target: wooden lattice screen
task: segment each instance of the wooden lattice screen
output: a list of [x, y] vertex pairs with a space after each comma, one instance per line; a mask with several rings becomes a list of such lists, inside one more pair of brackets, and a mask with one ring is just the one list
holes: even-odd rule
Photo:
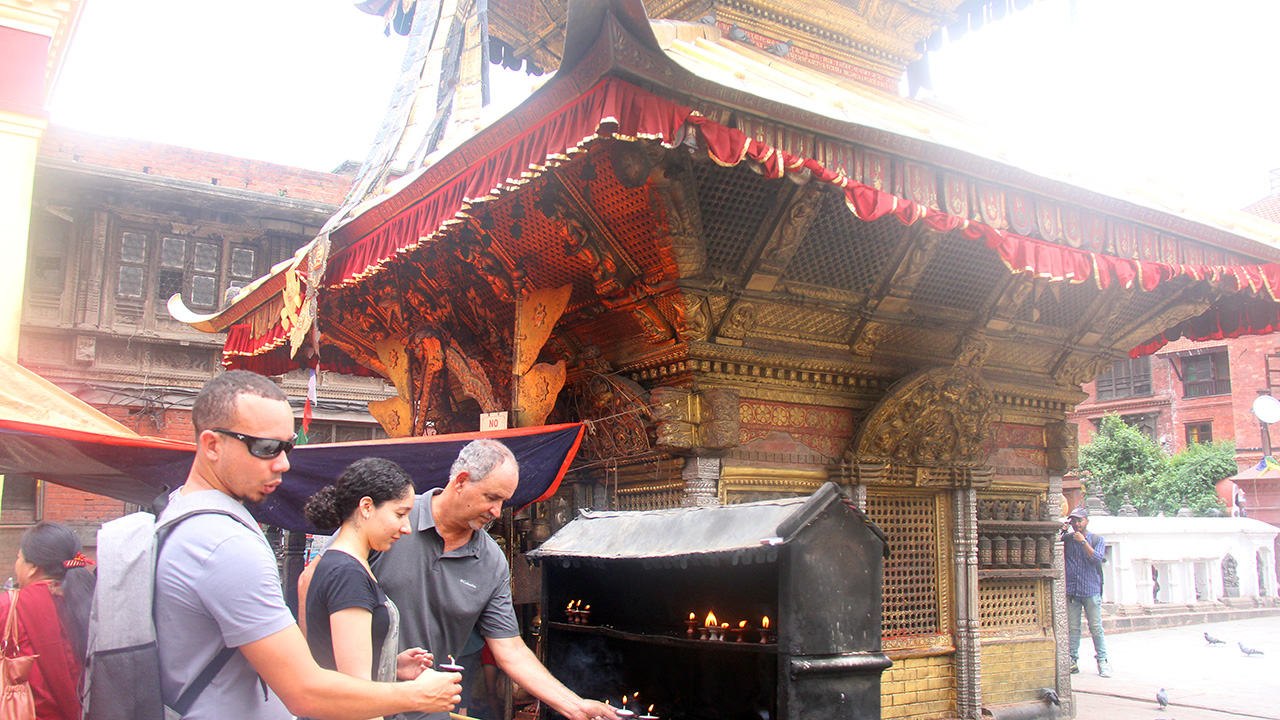
[[1032, 578], [1027, 579], [1017, 578], [1006, 579], [993, 578], [985, 579], [980, 583], [979, 594], [982, 630], [993, 631], [1016, 629], [1038, 629], [1041, 624], [1040, 601], [1038, 592], [1039, 580]]
[[937, 500], [934, 496], [883, 495], [868, 493], [867, 514], [886, 534], [892, 554], [885, 562], [882, 631], [884, 638], [935, 635], [945, 631], [941, 626], [939, 608], [939, 520]]
[[678, 481], [630, 487], [619, 488], [616, 495], [617, 509], [625, 511], [646, 511], [680, 507], [684, 493], [684, 482]]

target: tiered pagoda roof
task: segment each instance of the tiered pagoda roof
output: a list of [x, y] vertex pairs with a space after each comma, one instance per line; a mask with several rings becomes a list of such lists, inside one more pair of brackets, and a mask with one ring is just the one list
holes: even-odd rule
[[482, 392], [456, 391], [497, 407], [509, 381], [495, 368], [510, 367], [514, 298], [526, 290], [572, 285], [571, 300], [543, 356], [577, 368], [606, 367], [634, 378], [675, 382], [691, 373], [786, 373], [765, 356], [803, 357], [816, 388], [884, 384], [923, 364], [979, 363], [994, 383], [1041, 385], [1044, 398], [1065, 398], [1120, 356], [1153, 350], [1176, 337], [1210, 338], [1271, 330], [1279, 319], [1273, 289], [1280, 280], [1280, 226], [1249, 216], [1189, 209], [1151, 195], [1084, 187], [1071, 176], [1018, 167], [977, 129], [950, 113], [799, 62], [748, 39], [731, 40], [719, 24], [649, 21], [636, 1], [576, 3], [557, 74], [518, 108], [339, 214], [319, 239], [216, 315], [196, 318], [173, 302], [175, 314], [208, 331], [230, 330], [224, 364], [275, 373], [315, 358], [331, 369], [386, 374], [376, 341], [395, 336], [408, 348], [437, 342], [454, 349], [454, 371], [490, 367]]

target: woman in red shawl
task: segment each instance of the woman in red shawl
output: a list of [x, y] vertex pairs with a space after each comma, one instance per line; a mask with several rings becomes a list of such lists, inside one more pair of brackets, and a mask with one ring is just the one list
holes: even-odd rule
[[79, 720], [81, 711], [78, 686], [83, 666], [89, 613], [95, 578], [86, 566], [92, 564], [81, 552], [81, 544], [74, 532], [64, 524], [45, 521], [31, 528], [23, 535], [15, 568], [15, 576], [19, 591], [10, 608], [10, 593], [4, 593], [0, 600], [5, 621], [9, 612], [14, 612], [19, 655], [38, 655], [29, 679], [38, 720]]

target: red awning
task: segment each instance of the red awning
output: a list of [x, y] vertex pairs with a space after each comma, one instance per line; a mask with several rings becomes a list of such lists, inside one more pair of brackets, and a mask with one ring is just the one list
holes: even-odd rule
[[[544, 119], [431, 188], [415, 181], [400, 192], [420, 197], [357, 242], [332, 254], [324, 278], [322, 290], [355, 285], [381, 271], [396, 257], [429, 242], [460, 218], [479, 214], [477, 209], [501, 192], [513, 190], [560, 163], [592, 141], [610, 137], [625, 141], [647, 138], [673, 145], [688, 131], [697, 131], [715, 163], [729, 167], [748, 160], [758, 164], [767, 177], [776, 178], [791, 173], [809, 173], [814, 180], [842, 188], [849, 211], [868, 223], [889, 214], [905, 225], [920, 223], [937, 232], [954, 231], [995, 251], [1011, 272], [1071, 283], [1093, 282], [1101, 290], [1113, 285], [1150, 291], [1171, 280], [1186, 277], [1242, 294], [1219, 301], [1209, 312], [1185, 322], [1133, 350], [1134, 355], [1149, 354], [1175, 338], [1215, 339], [1270, 332], [1280, 326], [1280, 309], [1273, 289], [1280, 285], [1280, 265], [1191, 265], [1123, 258], [1029, 238], [984, 223], [943, 212], [853, 180], [811, 158], [792, 155], [620, 79], [608, 77], [571, 102], [547, 113]], [[229, 337], [224, 355], [230, 365], [250, 367], [250, 356], [282, 355], [276, 365], [291, 363], [271, 332], [250, 340], [238, 332]], [[450, 163], [479, 149], [466, 144], [439, 162]]]
[[[184, 483], [191, 467], [195, 443], [140, 436], [17, 363], [0, 358], [0, 474], [18, 474], [148, 507], [160, 493]], [[264, 502], [249, 509], [259, 521], [288, 529], [310, 531], [302, 515], [302, 506], [313, 493], [334, 481], [347, 465], [363, 457], [382, 457], [399, 463], [410, 473], [419, 492], [446, 484], [451, 464], [464, 444], [481, 437], [500, 439], [511, 449], [521, 467], [517, 491], [506, 505], [517, 508], [552, 497], [575, 456], [585, 429], [581, 423], [481, 432], [348, 443], [301, 445], [290, 455], [291, 468], [280, 487]]]

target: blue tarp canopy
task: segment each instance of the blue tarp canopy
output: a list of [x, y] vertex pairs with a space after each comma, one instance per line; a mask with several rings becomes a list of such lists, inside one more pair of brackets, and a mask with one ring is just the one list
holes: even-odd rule
[[[333, 482], [347, 465], [361, 458], [375, 456], [398, 462], [412, 476], [418, 492], [446, 485], [451, 464], [464, 444], [481, 437], [502, 440], [512, 451], [520, 465], [519, 487], [506, 506], [518, 508], [551, 497], [575, 456], [585, 427], [581, 423], [481, 432], [345, 443], [304, 445], [296, 448], [290, 456], [291, 468], [281, 485], [262, 503], [249, 508], [260, 522], [291, 530], [312, 532], [301, 513], [305, 501], [320, 488]], [[149, 507], [159, 494], [184, 482], [191, 466], [195, 444], [133, 435], [99, 433], [0, 418], [0, 473], [30, 475], [49, 482]]]

